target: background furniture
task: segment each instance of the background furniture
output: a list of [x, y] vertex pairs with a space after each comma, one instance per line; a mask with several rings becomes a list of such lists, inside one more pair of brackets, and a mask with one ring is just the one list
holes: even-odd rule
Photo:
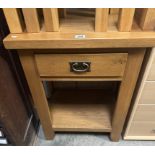
[[155, 48], [153, 48], [150, 55], [149, 56], [146, 67], [142, 71], [141, 80], [140, 78], [139, 84], [137, 90], [137, 92], [133, 101], [134, 106], [128, 123], [127, 128], [125, 132], [124, 139], [131, 140], [155, 140], [155, 80]]
[[[7, 49], [17, 49], [33, 98], [39, 116], [47, 139], [53, 138], [55, 131], [71, 131], [94, 132], [110, 132], [112, 141], [118, 141], [120, 137], [134, 90], [146, 49], [155, 45], [155, 33], [153, 32], [154, 24], [152, 21], [154, 21], [154, 9], [146, 9], [122, 8], [114, 12], [108, 8], [86, 9], [56, 9], [58, 8], [40, 9], [33, 8], [31, 9], [3, 9], [11, 33], [4, 39], [4, 44]], [[106, 91], [96, 89], [92, 90], [84, 89], [81, 92], [83, 85], [82, 81], [87, 82], [107, 82], [105, 81], [115, 82], [118, 87], [116, 92], [110, 91], [110, 93]], [[53, 87], [56, 82], [63, 82], [64, 86], [67, 82], [77, 81], [80, 86], [71, 91], [67, 89], [60, 89]], [[47, 99], [42, 82], [44, 81], [52, 81], [52, 93], [51, 99]]]
[[3, 38], [9, 33], [2, 10], [1, 8], [0, 13], [0, 66], [0, 72], [1, 70], [0, 77], [0, 130], [3, 134], [3, 138], [4, 136], [7, 140], [9, 145], [28, 145], [32, 144], [33, 141], [36, 134], [37, 127], [38, 121], [36, 115], [34, 114], [31, 99], [29, 94], [30, 94], [26, 86], [26, 82], [22, 75], [21, 67], [19, 63], [18, 57], [15, 51], [11, 53], [4, 49], [2, 42]]

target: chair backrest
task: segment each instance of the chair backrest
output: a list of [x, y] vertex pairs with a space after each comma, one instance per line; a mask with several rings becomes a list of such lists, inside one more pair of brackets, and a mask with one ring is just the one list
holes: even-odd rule
[[[105, 32], [109, 31], [126, 32], [135, 31], [133, 27], [136, 27], [136, 30], [141, 31], [153, 31], [155, 27], [155, 9], [151, 8], [136, 9], [134, 8], [100, 8], [92, 9], [94, 8], [86, 9], [69, 9], [47, 8], [40, 9], [34, 8], [24, 8], [22, 9], [11, 8], [7, 9], [3, 9], [9, 28], [11, 33], [28, 33], [51, 32], [56, 32], [60, 31], [60, 27], [63, 27], [63, 24], [67, 22], [68, 17], [75, 20], [68, 20], [68, 27], [70, 26], [70, 29], [72, 25], [78, 25], [80, 21], [82, 26], [84, 23], [87, 30], [87, 25], [88, 25], [92, 27], [91, 31], [96, 32]], [[64, 32], [67, 29], [63, 29]], [[88, 19], [93, 19], [91, 20], [86, 20]], [[84, 30], [82, 29], [81, 29], [82, 32]], [[87, 22], [91, 22], [89, 23], [87, 24]], [[82, 19], [81, 21], [79, 20]], [[79, 29], [80, 30], [80, 26]]]

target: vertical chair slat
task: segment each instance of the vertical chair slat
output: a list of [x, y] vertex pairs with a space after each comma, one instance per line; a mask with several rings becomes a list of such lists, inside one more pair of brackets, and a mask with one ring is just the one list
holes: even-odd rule
[[7, 23], [9, 27], [10, 32], [13, 33], [22, 33], [24, 28], [24, 24], [22, 22], [21, 16], [19, 10], [14, 8], [4, 8], [3, 11], [6, 18]]
[[95, 24], [95, 31], [102, 32], [103, 32], [107, 31], [108, 25], [108, 20], [109, 8], [96, 8]]
[[43, 11], [44, 16], [45, 26], [46, 31], [59, 31], [59, 24], [58, 9], [56, 8], [44, 8]]
[[141, 9], [136, 9], [135, 15], [136, 19], [137, 22], [142, 29], [143, 30], [154, 30], [155, 28], [155, 8], [145, 8]]
[[35, 32], [33, 33], [38, 32], [40, 31], [40, 25], [38, 15], [37, 9], [35, 8], [26, 8], [22, 9], [23, 13], [26, 26], [27, 32]]
[[119, 31], [127, 32], [125, 31], [131, 31], [133, 20], [134, 16], [135, 8], [123, 8], [121, 9], [120, 10], [119, 14], [118, 27]]
[[118, 14], [119, 12], [119, 8], [110, 8], [110, 14]]

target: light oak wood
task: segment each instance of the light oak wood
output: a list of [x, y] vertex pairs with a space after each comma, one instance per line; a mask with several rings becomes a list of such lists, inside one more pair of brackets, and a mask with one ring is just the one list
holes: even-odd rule
[[133, 8], [122, 8], [120, 11], [118, 23], [118, 27], [119, 31], [126, 32], [131, 31], [132, 26], [133, 22], [133, 20], [135, 9]]
[[[113, 76], [115, 77], [119, 77], [123, 76], [124, 71], [127, 60], [128, 53], [108, 53], [106, 54], [37, 54], [35, 55], [35, 59], [37, 66], [39, 74], [42, 77], [62, 77], [60, 78], [67, 77], [109, 77]], [[90, 62], [90, 71], [88, 72], [78, 73], [72, 72], [71, 73], [70, 62]]]
[[135, 137], [142, 136], [144, 137], [144, 140], [151, 138], [152, 140], [154, 139], [155, 141], [155, 122], [150, 122], [152, 121], [148, 122], [149, 121], [145, 122], [141, 122], [143, 121], [138, 122], [136, 121], [137, 122], [132, 122], [132, 124], [128, 134], [128, 137], [137, 136]]
[[41, 82], [39, 79], [39, 75], [37, 71], [35, 63], [33, 54], [29, 51], [29, 54], [22, 53], [19, 52], [20, 59], [26, 78], [29, 85], [30, 90], [34, 101], [35, 107], [37, 110], [41, 123], [43, 127], [44, 133], [46, 138], [49, 139], [53, 138], [54, 135], [52, 125], [52, 117], [50, 116], [50, 112], [48, 106], [48, 105], [45, 94], [42, 83]]
[[122, 77], [102, 77], [104, 78], [97, 77], [93, 77], [95, 78], [91, 77], [84, 78], [82, 77], [72, 77], [66, 78], [68, 77], [62, 77], [64, 78], [61, 77], [57, 78], [59, 77], [54, 78], [50, 77], [41, 77], [41, 79], [40, 77], [41, 81], [122, 81]]
[[[67, 15], [67, 17], [65, 18], [60, 18], [60, 32], [64, 33], [65, 32], [71, 33], [76, 32], [76, 33], [85, 34], [87, 32], [94, 32], [95, 30], [95, 17], [93, 16], [81, 16], [70, 14], [72, 15]], [[110, 14], [109, 13], [108, 18], [107, 22], [108, 20], [107, 32], [118, 32], [117, 25], [118, 18], [118, 14]], [[135, 22], [134, 23], [133, 28], [132, 26], [133, 31], [137, 32], [141, 31], [141, 30]], [[106, 23], [102, 24], [105, 25], [105, 24]]]
[[[59, 30], [60, 30], [59, 32], [63, 33], [67, 32], [68, 33], [72, 32], [76, 33], [80, 33], [93, 32], [95, 31], [95, 17], [93, 16], [81, 16], [70, 14], [72, 15], [67, 15], [67, 17], [66, 18], [62, 18], [58, 19], [60, 20], [60, 26]], [[111, 14], [109, 15], [108, 24], [108, 30], [106, 31], [118, 32], [116, 23], [118, 19], [118, 15], [116, 14]], [[136, 32], [138, 29], [137, 27], [133, 27], [133, 28]], [[44, 32], [44, 31], [45, 29], [43, 24], [42, 32]]]
[[47, 32], [54, 31], [59, 31], [59, 24], [58, 9], [56, 8], [44, 8], [43, 11], [44, 17], [45, 27]]
[[33, 33], [38, 32], [40, 32], [40, 26], [38, 14], [37, 9], [33, 8], [24, 8], [22, 9], [25, 22], [26, 26], [27, 32]]
[[3, 8], [3, 10], [8, 26], [11, 33], [22, 33], [24, 28], [24, 26], [22, 22], [21, 15], [18, 9], [12, 8]]
[[[110, 53], [108, 54], [113, 53], [128, 53], [128, 51], [132, 50], [128, 48], [97, 48], [93, 49], [95, 48], [78, 49], [73, 49], [73, 48], [71, 49], [33, 49], [34, 54], [103, 54]], [[27, 52], [28, 52], [28, 50], [24, 50]]]
[[151, 81], [154, 80], [155, 82], [155, 51], [153, 51], [152, 54], [152, 60], [151, 67], [149, 71], [149, 73], [147, 79], [147, 80]]
[[[116, 106], [114, 112], [112, 123], [112, 127], [111, 138], [113, 141], [118, 141], [120, 137], [126, 117], [131, 100], [134, 90], [137, 80], [143, 59], [145, 53], [145, 49], [136, 49], [129, 53], [128, 58], [128, 59], [125, 71], [124, 76], [119, 89], [119, 93], [117, 99]], [[134, 71], [133, 73], [133, 69], [134, 67]]]
[[98, 32], [103, 32], [107, 31], [108, 25], [108, 21], [109, 9], [107, 8], [102, 9], [104, 8], [96, 8], [95, 23], [95, 31]]
[[[49, 49], [49, 54], [42, 50], [44, 54], [42, 55], [41, 54], [34, 55], [31, 50], [19, 50], [20, 57], [32, 95], [36, 107], [47, 138], [51, 138], [53, 135], [53, 127], [55, 131], [86, 131], [111, 132], [111, 139], [114, 141], [118, 141], [121, 134], [124, 123], [130, 104], [141, 65], [144, 57], [145, 49], [141, 49], [141, 47], [151, 47], [155, 45], [155, 32], [143, 32], [133, 20], [134, 9], [124, 9], [124, 7], [120, 13], [119, 28], [125, 31], [133, 31], [131, 32], [118, 32], [116, 25], [118, 16], [117, 14], [104, 16], [103, 9], [99, 13], [101, 20], [102, 23], [98, 24], [102, 28], [107, 26], [107, 32], [95, 32], [95, 22], [97, 22], [93, 16], [91, 17], [73, 15], [67, 16], [63, 19], [60, 19], [60, 32], [45, 32], [46, 29], [44, 25], [39, 33], [10, 34], [4, 41], [5, 46], [9, 49], [34, 49], [35, 54], [37, 53], [37, 49]], [[89, 79], [96, 80], [115, 80], [121, 80], [115, 109], [113, 105], [112, 106], [114, 114], [111, 113], [110, 102], [106, 100], [109, 95], [100, 90], [100, 92], [96, 91], [92, 93], [86, 90], [80, 90], [79, 93], [72, 91], [67, 94], [66, 90], [53, 92], [50, 110], [49, 109], [42, 83], [42, 80], [81, 80], [91, 80]], [[84, 61], [84, 59], [92, 60], [92, 67], [95, 68], [89, 77], [89, 78], [84, 75], [76, 76], [70, 76], [69, 72], [63, 79], [65, 68], [69, 66], [59, 65], [71, 60], [76, 61], [73, 58]], [[93, 51], [90, 49], [117, 48], [133, 48], [126, 51], [129, 52], [128, 60], [127, 57], [123, 57], [126, 62], [122, 63], [122, 57], [118, 58], [115, 52], [104, 53], [103, 55], [111, 55], [109, 59], [102, 58], [102, 54], [90, 54], [88, 50]], [[36, 20], [39, 23], [37, 14], [37, 9], [31, 14], [35, 14], [35, 20], [29, 20], [28, 18], [30, 24], [35, 24], [31, 26], [36, 26]], [[67, 54], [53, 54], [54, 48], [56, 53], [58, 49], [68, 50]], [[78, 49], [82, 54], [78, 54], [74, 51], [75, 54], [70, 54], [69, 49], [72, 53], [71, 49]], [[82, 53], [81, 49], [87, 49], [87, 54]], [[44, 76], [39, 75], [40, 71], [40, 67], [44, 67], [41, 70]], [[41, 55], [39, 59], [40, 64], [36, 63], [37, 57]], [[61, 72], [60, 77], [52, 77], [59, 73]], [[77, 34], [81, 34], [81, 38], [77, 38]], [[104, 19], [108, 23], [104, 25], [103, 24]], [[58, 57], [53, 61], [54, 55]], [[102, 53], [97, 50], [95, 53]], [[113, 99], [112, 94], [109, 99]], [[136, 47], [140, 49], [132, 49]], [[103, 77], [98, 77], [102, 74]], [[147, 118], [151, 117], [147, 115]], [[44, 55], [44, 59], [42, 60], [43, 56]]]
[[155, 8], [142, 8], [140, 9], [136, 9], [135, 16], [138, 23], [142, 29], [143, 30], [154, 30], [155, 28]]
[[96, 33], [98, 32], [92, 33], [84, 33], [86, 37], [85, 39], [75, 39], [75, 35], [77, 35], [77, 33], [69, 33], [48, 32], [44, 33], [18, 34], [11, 35], [13, 34], [8, 35], [3, 41], [6, 48], [9, 49], [52, 49], [50, 48], [56, 49], [73, 48], [77, 49], [82, 48], [114, 48], [143, 47], [153, 47], [155, 44], [155, 32], [126, 32], [124, 33], [120, 32], [116, 32]]
[[55, 131], [76, 131], [81, 132], [79, 131], [86, 132], [110, 132], [111, 130], [111, 116], [112, 116], [111, 112], [111, 107], [114, 100], [111, 93], [105, 93], [104, 91], [100, 90], [59, 90], [54, 93], [53, 96], [52, 100], [50, 101], [51, 107], [51, 114], [53, 118], [53, 127]]
[[141, 96], [139, 100], [138, 104], [154, 104], [155, 106], [155, 81], [151, 82], [145, 82], [143, 89], [142, 93], [141, 91]]
[[95, 23], [94, 25], [95, 21], [95, 18], [93, 17], [89, 17], [74, 15], [67, 15], [67, 17], [65, 18], [60, 18], [60, 31], [61, 33], [65, 32], [63, 33], [68, 32], [66, 33], [72, 32], [79, 33], [79, 34], [87, 32], [94, 32], [95, 26], [94, 27]]
[[118, 14], [119, 12], [119, 8], [110, 8], [110, 14]]
[[151, 121], [155, 123], [155, 105], [151, 105], [145, 104], [147, 105], [138, 105], [138, 107], [136, 109], [135, 116], [134, 114], [133, 122], [136, 121], [144, 121], [148, 122]]

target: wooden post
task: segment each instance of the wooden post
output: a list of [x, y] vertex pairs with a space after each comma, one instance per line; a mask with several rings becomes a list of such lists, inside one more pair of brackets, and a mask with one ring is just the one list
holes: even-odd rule
[[43, 11], [44, 17], [45, 27], [46, 31], [52, 32], [53, 31], [59, 31], [59, 24], [58, 9], [56, 8], [52, 8], [54, 9], [48, 8], [44, 8]]
[[110, 8], [110, 14], [118, 14], [119, 12], [119, 8]]
[[121, 83], [117, 100], [114, 113], [112, 122], [112, 126], [111, 139], [114, 141], [118, 141], [120, 137], [123, 127], [126, 117], [130, 104], [131, 100], [135, 87], [140, 70], [143, 60], [145, 52], [145, 49], [131, 49], [133, 50], [129, 52], [128, 59], [123, 79]]
[[131, 31], [133, 20], [135, 9], [133, 8], [122, 8], [121, 10], [120, 8], [118, 23], [118, 27], [119, 31], [126, 32]]
[[96, 8], [95, 24], [95, 31], [98, 32], [103, 32], [107, 31], [108, 26], [108, 22], [109, 8]]
[[137, 22], [142, 29], [143, 30], [154, 30], [155, 28], [155, 8], [144, 8], [140, 9], [136, 9], [135, 15], [136, 19]]
[[33, 53], [31, 51], [27, 51], [27, 53], [24, 49], [24, 51], [19, 51], [20, 60], [22, 64], [23, 69], [32, 95], [34, 103], [38, 113], [41, 123], [42, 124], [46, 139], [50, 139], [54, 137], [54, 133], [52, 127], [52, 120], [50, 114], [48, 105], [47, 101], [43, 87], [43, 85], [41, 81], [35, 65]]
[[22, 22], [20, 13], [18, 9], [12, 8], [4, 8], [3, 10], [7, 23], [9, 27], [10, 32], [13, 33], [22, 33], [23, 31], [23, 24]]
[[40, 25], [38, 15], [37, 9], [35, 8], [26, 8], [22, 9], [23, 13], [26, 26], [27, 32], [34, 33], [41, 31], [40, 30]]

